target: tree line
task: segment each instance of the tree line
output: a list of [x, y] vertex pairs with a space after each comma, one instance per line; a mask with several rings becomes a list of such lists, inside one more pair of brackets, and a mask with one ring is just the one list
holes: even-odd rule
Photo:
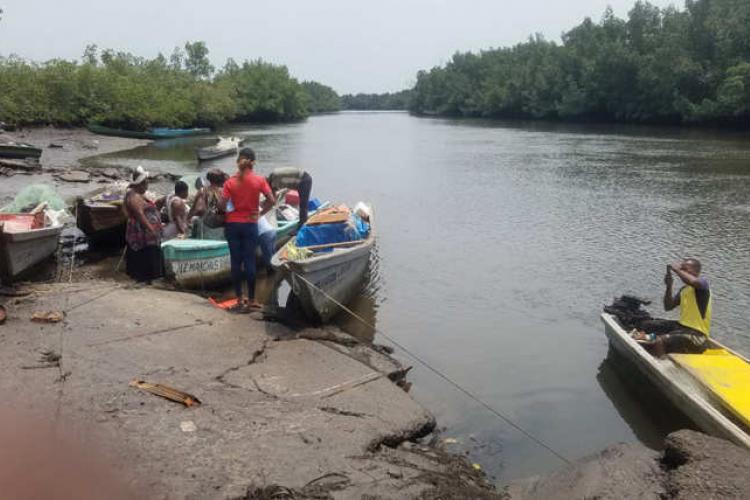
[[128, 53], [105, 50], [101, 51], [95, 46], [87, 46], [81, 62], [56, 59], [41, 63], [30, 62], [14, 56], [0, 57], [0, 121], [13, 125], [83, 125], [93, 122], [109, 126], [140, 130], [154, 126], [178, 127], [199, 126], [214, 126], [231, 121], [285, 121], [301, 119], [330, 105], [327, 100], [332, 89], [313, 82], [300, 83], [290, 75], [286, 67], [257, 60], [239, 63], [231, 59], [218, 71], [210, 64], [207, 46], [202, 42], [192, 42], [174, 51], [169, 57], [160, 54], [151, 60]]
[[457, 53], [446, 65], [418, 73], [408, 109], [415, 113], [450, 116], [618, 121], [656, 123], [719, 123], [745, 126], [750, 125], [750, 3], [746, 0], [687, 0], [682, 11], [672, 7], [661, 9], [645, 1], [637, 1], [625, 19], [617, 18], [609, 8], [598, 23], [588, 19], [564, 34], [561, 43], [550, 42], [538, 35], [518, 45], [472, 53]]

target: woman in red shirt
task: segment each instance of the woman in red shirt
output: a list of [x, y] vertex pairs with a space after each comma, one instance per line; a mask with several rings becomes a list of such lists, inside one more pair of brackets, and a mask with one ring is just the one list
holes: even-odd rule
[[[225, 218], [225, 235], [229, 245], [231, 265], [231, 274], [238, 302], [237, 311], [246, 311], [251, 308], [258, 308], [262, 307], [255, 299], [255, 259], [258, 240], [258, 218], [269, 210], [275, 204], [275, 198], [265, 178], [254, 173], [255, 153], [251, 148], [243, 148], [239, 153], [237, 160], [238, 172], [227, 180], [224, 185], [221, 206], [225, 211], [230, 200], [234, 210], [227, 211]], [[266, 196], [262, 212], [259, 209], [259, 201], [261, 192]], [[243, 300], [243, 277], [247, 284], [247, 300]]]

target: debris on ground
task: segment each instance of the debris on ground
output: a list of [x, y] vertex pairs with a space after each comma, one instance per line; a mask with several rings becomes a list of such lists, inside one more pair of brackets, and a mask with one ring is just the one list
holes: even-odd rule
[[193, 421], [184, 421], [180, 423], [180, 427], [183, 432], [193, 432], [197, 431], [197, 427]]
[[136, 379], [136, 380], [131, 381], [130, 385], [145, 391], [184, 405], [190, 407], [202, 404], [200, 400], [195, 396], [190, 394], [161, 384], [148, 382]]
[[4, 306], [0, 305], [0, 325], [1, 325], [6, 322], [7, 316], [7, 312]]
[[47, 311], [43, 312], [34, 312], [30, 320], [34, 322], [45, 323], [57, 323], [63, 321], [65, 317], [65, 313], [62, 311]]
[[54, 174], [56, 179], [66, 182], [87, 183], [91, 181], [91, 175], [87, 172], [79, 170], [74, 170], [58, 174]]

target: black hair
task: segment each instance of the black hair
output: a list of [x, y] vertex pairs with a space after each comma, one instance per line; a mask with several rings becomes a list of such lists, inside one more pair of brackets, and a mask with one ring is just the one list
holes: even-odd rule
[[223, 185], [226, 179], [226, 174], [218, 169], [211, 169], [206, 175], [207, 180], [213, 185], [219, 186]]
[[690, 258], [685, 259], [685, 263], [687, 263], [694, 266], [697, 272], [700, 273], [702, 269], [702, 266], [699, 260], [695, 258], [690, 257]]
[[182, 192], [187, 192], [189, 189], [187, 183], [181, 180], [179, 180], [175, 182], [174, 189], [175, 194]]
[[238, 158], [245, 158], [254, 161], [256, 160], [256, 156], [254, 150], [249, 147], [245, 147], [240, 150], [238, 154]]

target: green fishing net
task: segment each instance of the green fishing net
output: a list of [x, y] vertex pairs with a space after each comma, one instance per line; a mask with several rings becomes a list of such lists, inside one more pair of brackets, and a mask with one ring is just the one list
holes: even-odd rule
[[43, 202], [47, 202], [50, 209], [59, 210], [66, 208], [65, 202], [57, 193], [54, 187], [44, 184], [32, 184], [24, 188], [17, 194], [12, 203], [0, 209], [3, 212], [28, 212]]

